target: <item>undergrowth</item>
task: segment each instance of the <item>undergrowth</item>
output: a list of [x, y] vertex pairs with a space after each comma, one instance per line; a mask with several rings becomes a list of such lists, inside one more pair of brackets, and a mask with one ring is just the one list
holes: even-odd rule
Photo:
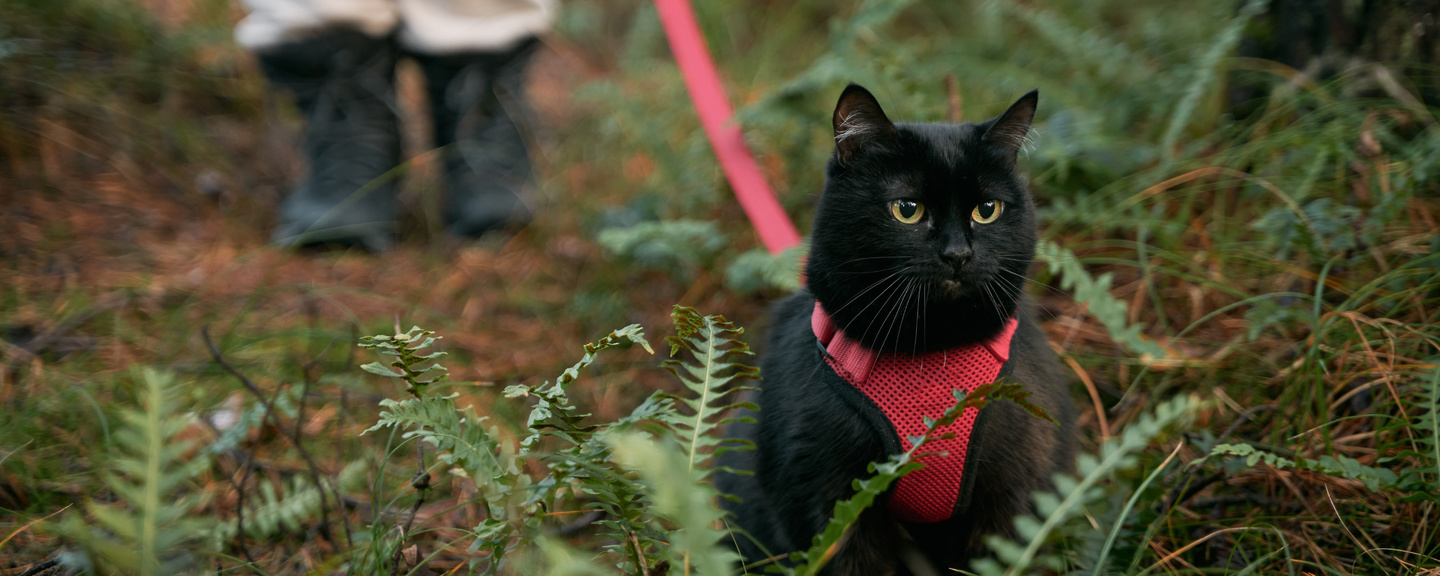
[[[299, 123], [230, 39], [231, 3], [0, 0], [0, 225], [0, 570], [3, 574], [90, 567], [100, 572], [680, 574], [729, 570], [706, 464], [722, 446], [712, 436], [752, 375], [734, 327], [688, 312], [673, 379], [624, 347], [647, 349], [638, 327], [611, 332], [554, 381], [534, 385], [591, 333], [666, 314], [656, 303], [704, 304], [763, 332], [766, 300], [797, 288], [803, 248], [775, 257], [760, 251], [703, 138], [649, 2], [618, 0], [567, 4], [547, 48], [572, 76], [551, 87], [559, 111], [536, 156], [543, 218], [499, 253], [406, 246], [395, 256], [293, 255], [262, 247], [274, 201], [291, 183], [285, 138]], [[1434, 574], [1440, 567], [1440, 187], [1440, 122], [1425, 95], [1435, 72], [1409, 63], [1349, 59], [1323, 73], [1240, 56], [1248, 42], [1270, 33], [1254, 15], [1264, 2], [969, 2], [694, 2], [750, 144], [787, 210], [805, 230], [832, 144], [829, 122], [835, 94], [849, 80], [867, 85], [897, 120], [983, 120], [1032, 87], [1042, 91], [1033, 146], [1023, 159], [1039, 204], [1043, 234], [1032, 284], [1041, 324], [1071, 375], [1081, 412], [1077, 472], [1035, 499], [1036, 517], [1017, 520], [1018, 541], [995, 540], [974, 573], [1141, 574]], [[843, 540], [845, 520], [879, 499], [907, 462], [878, 462], [815, 545]], [[395, 313], [445, 333], [453, 379], [407, 347], [434, 336], [382, 328]], [[351, 340], [384, 331], [391, 352], [374, 371], [401, 378], [383, 389], [357, 369]], [[713, 340], [733, 372], [697, 374], [695, 352]], [[771, 561], [750, 572], [823, 567], [825, 550], [807, 549], [784, 568]], [[215, 327], [213, 349], [196, 338], [201, 325]], [[1242, 86], [1261, 97], [1236, 104]]]

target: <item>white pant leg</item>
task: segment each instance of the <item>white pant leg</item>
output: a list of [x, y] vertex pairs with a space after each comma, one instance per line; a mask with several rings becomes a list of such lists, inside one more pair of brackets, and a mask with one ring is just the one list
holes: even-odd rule
[[395, 0], [241, 0], [249, 14], [236, 26], [235, 35], [237, 42], [254, 51], [299, 39], [317, 30], [335, 26], [347, 26], [375, 38], [389, 35], [399, 24], [400, 12]]
[[557, 12], [556, 0], [398, 0], [400, 16], [399, 40], [402, 46], [412, 51], [434, 55], [444, 55], [462, 52], [493, 52], [507, 50], [526, 38], [541, 34], [548, 30]]

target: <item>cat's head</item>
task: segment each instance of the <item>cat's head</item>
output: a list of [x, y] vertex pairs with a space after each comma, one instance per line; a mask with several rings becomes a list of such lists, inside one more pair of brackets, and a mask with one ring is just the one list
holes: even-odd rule
[[810, 256], [806, 266], [808, 287], [841, 329], [870, 348], [887, 351], [931, 351], [983, 340], [997, 333], [1016, 310], [1038, 237], [1034, 206], [1025, 178], [1017, 170], [1017, 156], [1027, 139], [1039, 92], [1026, 93], [1000, 116], [974, 125], [891, 123], [870, 91], [852, 83], [841, 95], [833, 115], [836, 149], [826, 168], [826, 181], [815, 219]]

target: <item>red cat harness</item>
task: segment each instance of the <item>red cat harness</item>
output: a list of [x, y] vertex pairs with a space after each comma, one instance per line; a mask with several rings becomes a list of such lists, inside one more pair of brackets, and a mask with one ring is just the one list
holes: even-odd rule
[[[870, 399], [883, 413], [898, 436], [902, 451], [912, 448], [908, 437], [923, 435], [926, 427], [922, 417], [936, 418], [955, 403], [954, 390], [963, 389], [969, 392], [981, 385], [994, 382], [1008, 357], [1011, 340], [1018, 324], [1013, 317], [998, 334], [988, 341], [925, 354], [878, 353], [865, 347], [839, 330], [817, 302], [812, 315], [812, 329], [827, 353], [826, 361], [835, 372]], [[955, 434], [953, 438], [932, 441], [924, 451], [946, 453], [926, 456], [919, 459], [926, 466], [901, 477], [888, 503], [889, 510], [899, 519], [914, 522], [937, 522], [950, 518], [960, 495], [967, 450], [979, 410], [970, 407], [953, 423], [936, 431]]]

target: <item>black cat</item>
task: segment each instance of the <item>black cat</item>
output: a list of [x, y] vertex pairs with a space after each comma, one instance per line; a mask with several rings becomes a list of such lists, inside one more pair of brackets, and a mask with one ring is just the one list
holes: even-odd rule
[[[743, 500], [725, 503], [734, 523], [765, 547], [740, 534], [734, 542], [748, 563], [806, 548], [831, 518], [836, 501], [853, 496], [852, 480], [868, 476], [867, 466], [909, 446], [896, 431], [895, 409], [905, 414], [909, 381], [900, 377], [895, 398], [878, 401], [851, 381], [856, 374], [890, 370], [919, 358], [987, 358], [985, 350], [998, 350], [986, 382], [1002, 376], [1025, 385], [1038, 403], [1061, 423], [1058, 427], [1004, 401], [991, 403], [974, 418], [954, 486], [942, 496], [940, 515], [917, 521], [915, 511], [897, 507], [896, 490], [864, 513], [825, 570], [836, 575], [943, 574], [983, 552], [982, 535], [1012, 532], [1012, 516], [1029, 511], [1031, 492], [1048, 486], [1050, 474], [1069, 467], [1074, 449], [1074, 416], [1064, 377], [1022, 289], [1038, 238], [1035, 210], [1025, 179], [1015, 167], [1036, 107], [1038, 92], [1029, 92], [998, 117], [979, 124], [892, 124], [870, 92], [853, 83], [843, 91], [833, 115], [836, 145], [816, 214], [807, 269], [807, 288], [777, 304], [764, 356], [755, 424], [733, 424], [728, 434], [756, 442], [757, 450], [725, 453], [719, 463], [755, 475], [718, 474], [718, 488]], [[861, 360], [838, 358], [827, 342], [838, 328]], [[921, 366], [914, 374], [924, 378], [935, 370]]]

